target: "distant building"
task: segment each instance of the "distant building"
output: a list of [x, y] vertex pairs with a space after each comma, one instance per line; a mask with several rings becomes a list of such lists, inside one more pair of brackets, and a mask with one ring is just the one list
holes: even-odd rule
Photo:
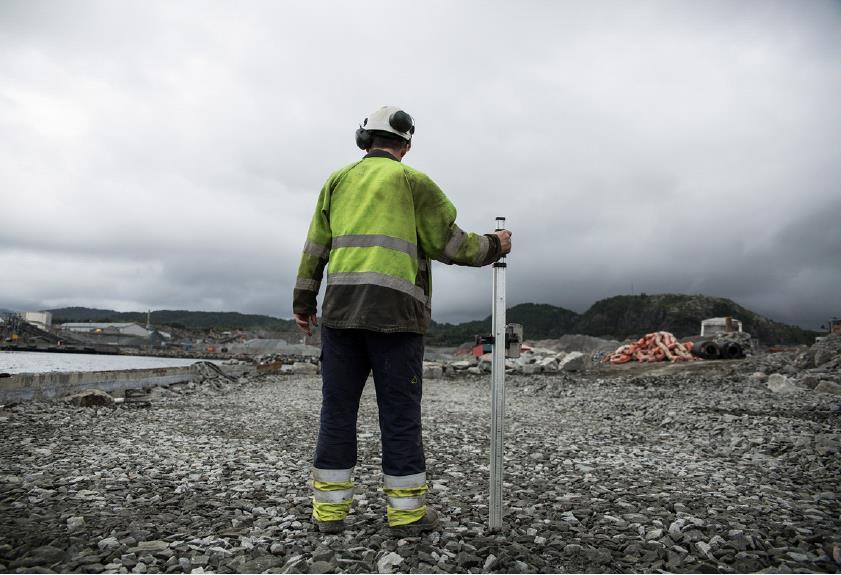
[[830, 320], [829, 325], [829, 333], [841, 333], [841, 319], [835, 319]]
[[49, 312], [39, 311], [41, 312], [22, 312], [17, 315], [26, 322], [48, 332], [52, 324], [52, 314]]
[[709, 336], [723, 333], [742, 332], [742, 322], [731, 317], [720, 317], [718, 318], [711, 318], [701, 321], [701, 336]]
[[106, 335], [116, 335], [141, 337], [145, 338], [150, 336], [154, 332], [143, 327], [136, 323], [114, 323], [86, 322], [84, 323], [65, 323], [60, 325], [60, 329], [77, 333], [83, 333], [95, 335], [101, 334]]

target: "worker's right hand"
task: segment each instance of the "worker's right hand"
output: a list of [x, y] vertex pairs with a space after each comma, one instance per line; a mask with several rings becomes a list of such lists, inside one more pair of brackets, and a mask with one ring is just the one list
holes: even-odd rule
[[495, 232], [498, 237], [500, 241], [501, 255], [506, 255], [511, 251], [512, 247], [512, 243], [511, 239], [512, 233], [507, 230], [500, 230]]
[[306, 335], [311, 336], [312, 332], [310, 325], [314, 326], [318, 326], [317, 318], [317, 314], [304, 314], [294, 313], [294, 318], [297, 325]]

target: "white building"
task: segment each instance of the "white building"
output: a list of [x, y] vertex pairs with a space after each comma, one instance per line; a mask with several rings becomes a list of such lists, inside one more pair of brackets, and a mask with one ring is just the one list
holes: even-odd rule
[[149, 337], [152, 331], [145, 328], [136, 323], [131, 322], [125, 323], [113, 323], [85, 322], [83, 323], [69, 323], [61, 324], [60, 329], [78, 333], [97, 334], [105, 334], [144, 337]]
[[48, 331], [52, 324], [52, 314], [49, 312], [38, 311], [40, 312], [22, 312], [18, 314], [23, 320], [43, 330]]
[[702, 321], [701, 326], [701, 336], [708, 336], [721, 333], [742, 332], [742, 322], [731, 317], [720, 317], [718, 318], [710, 318]]

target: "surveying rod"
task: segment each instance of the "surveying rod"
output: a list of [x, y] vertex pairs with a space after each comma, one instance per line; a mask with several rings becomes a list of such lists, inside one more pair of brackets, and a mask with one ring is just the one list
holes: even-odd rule
[[[502, 528], [502, 497], [503, 475], [503, 438], [505, 399], [504, 379], [505, 375], [506, 337], [506, 286], [505, 281], [506, 259], [504, 255], [493, 266], [493, 298], [492, 325], [493, 333], [491, 391], [490, 481], [489, 524], [489, 530], [496, 531]], [[496, 230], [499, 231], [505, 228], [505, 217], [496, 217]]]

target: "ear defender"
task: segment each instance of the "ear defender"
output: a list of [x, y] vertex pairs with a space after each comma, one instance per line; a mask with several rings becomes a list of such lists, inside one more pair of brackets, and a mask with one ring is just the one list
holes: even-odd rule
[[390, 115], [389, 120], [389, 124], [392, 128], [401, 133], [405, 133], [414, 134], [415, 128], [413, 119], [407, 112], [400, 110]]
[[363, 128], [361, 127], [356, 130], [355, 134], [355, 138], [356, 144], [359, 148], [363, 150], [367, 150], [371, 146], [373, 142], [373, 138], [371, 133]]

